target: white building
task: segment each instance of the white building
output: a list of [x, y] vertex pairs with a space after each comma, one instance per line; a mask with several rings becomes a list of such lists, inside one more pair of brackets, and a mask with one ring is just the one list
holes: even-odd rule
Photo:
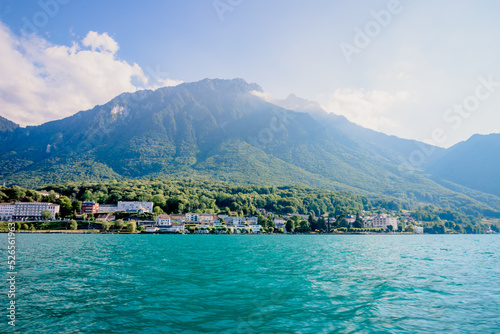
[[251, 225], [258, 225], [258, 217], [250, 216], [246, 218], [247, 222]]
[[389, 217], [388, 215], [384, 214], [373, 219], [371, 223], [373, 228], [381, 228], [385, 229], [389, 226], [393, 226], [393, 231], [397, 231], [398, 227], [399, 219], [395, 217]]
[[117, 205], [111, 204], [99, 204], [97, 213], [104, 213], [125, 212], [153, 212], [153, 208], [154, 202], [145, 202], [123, 201], [119, 201]]
[[240, 217], [230, 216], [225, 218], [224, 219], [224, 223], [225, 221], [226, 225], [231, 225], [235, 226], [240, 225], [244, 225], [246, 221], [246, 218], [244, 217]]
[[14, 215], [14, 205], [12, 204], [0, 204], [0, 220], [12, 220], [12, 218]]
[[220, 221], [219, 217], [215, 214], [211, 214], [203, 213], [204, 214], [200, 214], [199, 218], [200, 222], [209, 224], [213, 225], [217, 225], [221, 222]]
[[285, 234], [286, 232], [287, 234], [286, 225], [286, 220], [281, 218], [275, 218], [274, 221], [274, 223], [277, 229], [280, 230], [282, 228]]
[[187, 221], [194, 222], [199, 222], [200, 220], [200, 214], [198, 213], [186, 213], [185, 216]]
[[111, 213], [118, 212], [118, 207], [117, 205], [99, 204], [97, 211], [97, 213]]
[[38, 220], [42, 219], [42, 213], [45, 211], [49, 211], [51, 214], [51, 219], [55, 219], [56, 214], [58, 214], [60, 210], [60, 205], [51, 203], [29, 202], [17, 202], [13, 204], [0, 204], [0, 215], [1, 219], [6, 220]]
[[231, 228], [232, 232], [232, 233], [237, 234], [241, 233], [245, 233], [246, 229], [250, 228], [248, 227], [250, 226], [242, 225], [233, 225], [228, 228]]
[[[274, 221], [274, 223], [278, 229], [281, 227], [282, 227], [286, 224], [286, 220], [282, 218], [275, 218]], [[279, 225], [280, 227], [277, 226]]]
[[260, 233], [261, 231], [261, 226], [257, 224], [252, 224], [247, 227], [251, 229], [253, 233]]
[[169, 215], [158, 215], [156, 218], [156, 225], [160, 227], [170, 226], [171, 224], [171, 220]]
[[118, 212], [137, 212], [141, 211], [146, 212], [153, 212], [153, 207], [154, 203], [152, 202], [147, 202], [127, 201], [128, 202], [119, 201], [117, 205]]
[[424, 228], [421, 226], [414, 226], [415, 232], [417, 234], [423, 234], [424, 232]]
[[159, 230], [163, 232], [168, 232], [175, 233], [181, 231], [179, 232], [183, 232], [185, 227], [184, 223], [173, 223], [169, 226], [165, 227], [159, 227]]

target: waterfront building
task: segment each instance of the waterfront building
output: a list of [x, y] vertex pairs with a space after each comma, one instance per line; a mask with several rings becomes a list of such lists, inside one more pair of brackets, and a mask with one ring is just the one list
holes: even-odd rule
[[186, 215], [184, 214], [171, 214], [170, 217], [171, 224], [178, 223], [184, 223], [186, 220], [187, 222]]
[[246, 218], [244, 217], [230, 216], [223, 219], [227, 226], [228, 225], [236, 226], [239, 225], [244, 225], [246, 221]]
[[42, 213], [45, 211], [49, 211], [51, 214], [51, 219], [55, 219], [56, 214], [58, 214], [60, 210], [60, 206], [57, 204], [41, 202], [17, 202], [13, 204], [0, 204], [0, 218], [3, 220], [38, 220], [42, 219]]
[[118, 207], [117, 205], [101, 204], [100, 204], [98, 208], [98, 213], [111, 213], [118, 212]]
[[170, 226], [171, 224], [171, 220], [169, 215], [158, 215], [156, 218], [156, 225], [161, 227]]
[[119, 201], [117, 205], [118, 209], [118, 212], [149, 212], [153, 212], [153, 207], [154, 203], [152, 202], [148, 202], [128, 201]]
[[373, 219], [371, 223], [373, 228], [381, 228], [385, 229], [389, 226], [393, 226], [393, 231], [397, 231], [398, 227], [399, 219], [395, 217], [391, 217], [385, 214], [383, 214]]
[[148, 202], [126, 201], [120, 201], [116, 204], [107, 204], [109, 205], [103, 204], [99, 205], [97, 202], [98, 208], [97, 213], [103, 213], [126, 212], [132, 212], [136, 213], [153, 212], [153, 208], [154, 204], [153, 202]]
[[14, 215], [14, 205], [12, 204], [0, 204], [0, 220], [12, 220], [12, 218]]
[[97, 203], [93, 201], [85, 201], [81, 203], [81, 208], [80, 213], [93, 214], [95, 214], [99, 212], [99, 203]]

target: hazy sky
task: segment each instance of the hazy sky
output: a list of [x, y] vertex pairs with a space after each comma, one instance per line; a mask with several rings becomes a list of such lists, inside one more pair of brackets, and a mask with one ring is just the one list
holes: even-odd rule
[[500, 132], [500, 3], [496, 1], [430, 1], [234, 0], [122, 1], [66, 0], [0, 0], [0, 114], [22, 125], [30, 125], [61, 118], [106, 102], [122, 92], [195, 81], [205, 78], [240, 78], [257, 83], [274, 98], [284, 98], [290, 93], [319, 102], [327, 111], [342, 115], [363, 126], [405, 138], [412, 138], [447, 147], [476, 133]]

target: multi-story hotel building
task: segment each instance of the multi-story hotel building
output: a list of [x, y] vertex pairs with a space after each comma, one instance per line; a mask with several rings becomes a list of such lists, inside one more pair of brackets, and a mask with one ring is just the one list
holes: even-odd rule
[[60, 205], [51, 203], [29, 202], [17, 202], [13, 204], [0, 204], [0, 218], [3, 220], [41, 220], [43, 211], [48, 211], [52, 214], [52, 219], [55, 219], [56, 214], [58, 214], [60, 210]]
[[97, 203], [93, 201], [85, 201], [81, 203], [81, 213], [92, 214], [98, 213], [99, 211], [99, 203]]

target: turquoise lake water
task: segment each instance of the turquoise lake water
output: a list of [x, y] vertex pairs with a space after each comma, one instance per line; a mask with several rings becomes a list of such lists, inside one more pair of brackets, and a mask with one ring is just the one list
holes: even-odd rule
[[[341, 236], [273, 235], [250, 236], [128, 235], [51, 235], [17, 234], [17, 324], [15, 332], [24, 333], [500, 333], [500, 236], [490, 235]], [[7, 296], [3, 293], [0, 298], [3, 306], [0, 327], [2, 333], [14, 332], [7, 322]], [[6, 234], [0, 234], [5, 240], [0, 243], [6, 262]]]

